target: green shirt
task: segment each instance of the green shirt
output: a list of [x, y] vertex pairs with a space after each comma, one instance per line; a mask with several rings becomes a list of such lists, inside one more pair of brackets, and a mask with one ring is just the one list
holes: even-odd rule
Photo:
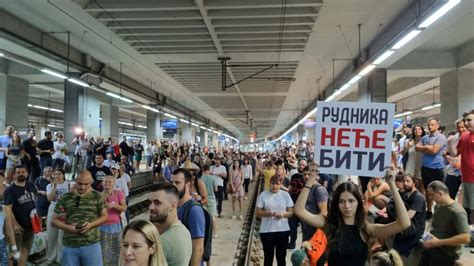
[[[83, 224], [86, 222], [92, 222], [98, 219], [101, 215], [102, 210], [106, 208], [106, 205], [100, 193], [94, 190], [92, 190], [82, 196], [78, 196], [75, 192], [69, 192], [63, 195], [58, 201], [55, 207], [54, 212], [60, 219], [65, 220], [66, 224]], [[99, 227], [95, 227], [84, 234], [75, 234], [64, 231], [63, 244], [66, 246], [78, 247], [93, 244], [100, 241]]]
[[160, 239], [162, 243], [163, 251], [164, 255], [169, 266], [178, 266], [189, 265], [190, 260], [192, 255], [192, 241], [190, 233], [186, 227], [182, 223], [178, 222], [169, 226], [161, 235], [160, 233]]
[[[444, 239], [453, 237], [460, 234], [469, 233], [469, 226], [467, 222], [467, 215], [465, 210], [457, 202], [453, 202], [452, 204], [445, 206], [436, 205], [432, 221], [432, 227], [431, 234], [440, 239]], [[440, 248], [447, 256], [459, 258], [461, 256], [462, 248], [462, 244], [457, 246], [441, 246]]]
[[210, 175], [203, 175], [201, 178], [201, 180], [205, 183], [206, 189], [208, 193], [208, 199], [215, 199], [215, 196], [214, 191], [217, 189], [216, 176]]

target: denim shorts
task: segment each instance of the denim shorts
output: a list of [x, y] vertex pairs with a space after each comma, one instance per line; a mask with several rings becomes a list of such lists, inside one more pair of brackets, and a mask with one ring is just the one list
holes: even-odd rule
[[8, 252], [7, 245], [5, 241], [5, 239], [0, 239], [0, 265], [8, 265]]

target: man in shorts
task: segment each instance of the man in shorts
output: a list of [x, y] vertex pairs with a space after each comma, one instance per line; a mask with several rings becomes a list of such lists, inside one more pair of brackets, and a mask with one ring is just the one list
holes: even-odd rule
[[30, 214], [35, 208], [35, 198], [36, 190], [32, 182], [27, 181], [28, 173], [26, 166], [19, 165], [15, 167], [15, 182], [10, 185], [4, 192], [4, 207], [5, 219], [9, 219], [12, 221], [12, 225], [15, 236], [17, 246], [20, 251], [20, 258], [18, 264], [20, 266], [26, 265], [28, 255], [32, 245], [33, 235], [32, 225], [31, 221]]

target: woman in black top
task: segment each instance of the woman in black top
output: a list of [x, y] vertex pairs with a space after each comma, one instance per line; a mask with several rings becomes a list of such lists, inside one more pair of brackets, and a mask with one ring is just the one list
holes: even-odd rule
[[327, 219], [322, 214], [315, 215], [305, 210], [305, 204], [311, 187], [316, 183], [317, 175], [309, 177], [304, 188], [299, 196], [295, 206], [295, 213], [301, 220], [308, 224], [317, 228], [323, 228], [327, 237], [328, 243], [326, 251], [328, 255], [328, 266], [342, 266], [346, 265], [357, 266], [359, 265], [364, 266], [367, 260], [368, 250], [368, 245], [373, 239], [387, 237], [403, 231], [410, 226], [410, 220], [406, 209], [395, 184], [395, 179], [396, 171], [392, 168], [386, 173], [385, 180], [389, 185], [395, 204], [397, 213], [399, 214], [397, 220], [389, 224], [371, 224], [367, 222], [362, 197], [357, 186], [350, 182], [340, 184], [336, 189], [332, 200]]

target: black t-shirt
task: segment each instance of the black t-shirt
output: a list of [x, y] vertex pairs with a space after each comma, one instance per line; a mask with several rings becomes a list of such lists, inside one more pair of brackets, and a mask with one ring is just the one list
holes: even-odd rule
[[24, 228], [31, 228], [31, 224], [30, 213], [35, 207], [35, 199], [36, 189], [32, 183], [27, 181], [24, 187], [18, 186], [14, 183], [5, 189], [4, 194], [4, 205], [12, 205], [12, 210], [16, 220], [17, 220], [18, 224]]
[[[54, 146], [53, 141], [45, 139], [42, 139], [37, 145], [37, 147], [41, 150], [49, 150], [53, 151], [54, 150]], [[50, 157], [51, 159], [51, 153], [47, 152], [42, 152], [41, 154], [40, 152], [40, 157]]]
[[106, 176], [110, 176], [113, 174], [112, 173], [109, 167], [103, 165], [102, 167], [98, 167], [95, 165], [93, 166], [92, 166], [88, 169], [91, 173], [94, 180], [93, 184], [92, 185], [93, 188], [99, 191], [102, 191], [103, 189], [102, 183], [105, 177]]
[[129, 148], [126, 142], [124, 141], [122, 141], [119, 145], [120, 150], [121, 148], [122, 155], [128, 156], [129, 154]]
[[412, 248], [416, 245], [423, 234], [425, 229], [426, 221], [426, 201], [424, 196], [417, 190], [410, 194], [404, 192], [401, 196], [404, 201], [407, 211], [412, 210], [416, 211], [415, 215], [411, 219], [411, 224], [409, 228], [402, 232], [397, 234], [394, 239], [393, 247], [403, 256], [408, 256]]
[[136, 144], [135, 147], [134, 151], [137, 156], [141, 156], [144, 149], [142, 145], [143, 144]]
[[24, 140], [22, 144], [24, 149], [26, 153], [28, 153], [31, 157], [32, 158], [36, 157], [37, 151], [36, 152], [37, 142], [34, 140], [29, 138], [25, 140]]
[[99, 154], [103, 156], [104, 160], [106, 157], [106, 152], [107, 148], [103, 142], [101, 143], [96, 143], [94, 147], [94, 155], [95, 155]]
[[292, 175], [290, 182], [290, 189], [289, 193], [294, 203], [296, 202], [299, 195], [304, 187], [305, 183], [303, 174], [299, 173]]

